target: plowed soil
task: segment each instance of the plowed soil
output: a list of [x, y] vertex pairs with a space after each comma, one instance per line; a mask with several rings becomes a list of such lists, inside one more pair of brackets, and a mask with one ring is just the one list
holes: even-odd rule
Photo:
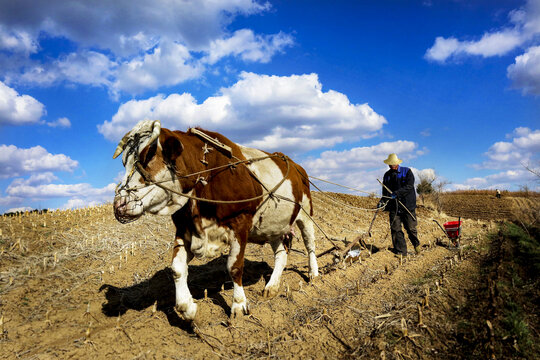
[[[482, 213], [465, 213], [460, 203], [471, 205], [470, 199], [456, 200], [447, 211], [452, 217], [421, 207], [417, 212], [422, 252], [418, 255], [411, 254], [399, 260], [387, 249], [391, 246], [387, 213], [378, 214], [369, 237], [367, 231], [374, 214], [377, 199], [330, 193], [314, 193], [314, 220], [342, 248], [361, 235], [369, 247], [361, 249], [360, 258], [336, 262], [332, 252], [319, 256], [321, 276], [309, 282], [303, 244], [300, 239], [294, 239], [278, 297], [271, 299], [262, 298], [261, 293], [272, 271], [273, 257], [270, 246], [247, 245], [244, 284], [252, 315], [229, 320], [233, 287], [225, 268], [225, 255], [207, 262], [195, 260], [189, 266], [189, 286], [199, 306], [195, 325], [185, 321], [174, 310], [174, 287], [170, 267], [174, 229], [169, 217], [145, 216], [133, 223], [122, 225], [114, 219], [111, 205], [68, 212], [55, 212], [0, 219], [0, 358], [15, 359], [110, 359], [210, 359], [231, 358], [246, 359], [265, 358], [288, 359], [375, 358], [403, 359], [460, 358], [460, 339], [456, 330], [460, 317], [459, 309], [466, 300], [466, 294], [477, 285], [479, 260], [486, 252], [487, 233], [496, 229], [495, 220], [511, 217], [510, 207], [496, 207], [483, 202], [475, 205]], [[453, 221], [458, 214], [464, 220], [460, 250], [451, 245], [435, 222]], [[333, 246], [317, 229], [317, 252], [322, 253]]]
[[494, 196], [482, 195], [443, 195], [442, 200], [442, 206], [447, 214], [456, 217], [460, 216], [471, 219], [498, 220], [522, 218], [521, 219], [527, 221], [531, 219], [523, 219], [524, 216], [527, 217], [527, 210], [538, 204], [540, 198], [536, 197], [527, 198], [521, 197], [502, 197], [498, 199]]

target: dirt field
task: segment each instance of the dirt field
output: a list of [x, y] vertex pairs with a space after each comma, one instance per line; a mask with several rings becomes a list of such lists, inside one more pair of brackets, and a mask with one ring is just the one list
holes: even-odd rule
[[[322, 275], [311, 283], [307, 279], [307, 257], [296, 251], [290, 252], [279, 295], [271, 300], [260, 296], [272, 270], [273, 258], [270, 246], [247, 245], [244, 284], [252, 315], [229, 322], [232, 285], [225, 268], [225, 256], [206, 262], [195, 260], [190, 264], [189, 286], [200, 307], [194, 327], [178, 316], [174, 309], [174, 286], [169, 266], [172, 252], [173, 226], [169, 218], [146, 216], [131, 224], [122, 225], [114, 219], [111, 205], [75, 211], [0, 218], [0, 359], [84, 359], [187, 359], [254, 358], [305, 359], [359, 358], [404, 359], [460, 358], [460, 307], [480, 276], [479, 261], [486, 255], [489, 231], [496, 231], [496, 221], [511, 216], [512, 206], [493, 207], [482, 204], [483, 214], [461, 214], [464, 221], [460, 250], [450, 246], [433, 219], [443, 223], [457, 218], [436, 213], [428, 207], [418, 208], [419, 232], [423, 250], [419, 256], [411, 254], [400, 263], [387, 248], [391, 243], [386, 213], [380, 214], [373, 227], [371, 237], [365, 235], [374, 213], [359, 208], [374, 208], [378, 200], [347, 195], [314, 193], [315, 219], [326, 233], [337, 239], [350, 241], [360, 235], [365, 237], [370, 249], [362, 249], [359, 260], [335, 265], [331, 252], [318, 258]], [[332, 245], [317, 231], [317, 252], [322, 253]], [[292, 249], [304, 251], [302, 241], [295, 238]], [[465, 210], [456, 206], [446, 211], [456, 216]], [[479, 208], [469, 201], [467, 207]]]

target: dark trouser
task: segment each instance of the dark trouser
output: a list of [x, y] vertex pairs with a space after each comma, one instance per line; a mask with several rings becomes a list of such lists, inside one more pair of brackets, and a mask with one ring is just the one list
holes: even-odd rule
[[[396, 215], [396, 211], [390, 211], [389, 216], [392, 239], [392, 243], [396, 253], [406, 255], [407, 253], [407, 246], [402, 229], [402, 222], [407, 232], [409, 239], [414, 247], [416, 247], [420, 245], [417, 234], [417, 221], [407, 212], [400, 213]], [[415, 210], [410, 211], [414, 216], [416, 218]]]

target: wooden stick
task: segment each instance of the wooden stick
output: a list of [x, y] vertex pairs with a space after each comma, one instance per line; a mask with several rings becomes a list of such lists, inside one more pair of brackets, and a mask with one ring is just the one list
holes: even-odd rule
[[332, 247], [324, 251], [317, 255], [315, 256], [318, 258], [329, 253], [330, 253], [334, 250], [338, 250], [339, 249], [335, 246], [332, 246]]

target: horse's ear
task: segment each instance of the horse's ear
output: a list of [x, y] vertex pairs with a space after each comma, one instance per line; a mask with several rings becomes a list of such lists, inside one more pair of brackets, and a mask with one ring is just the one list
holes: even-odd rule
[[181, 142], [177, 137], [173, 136], [167, 136], [162, 142], [160, 138], [162, 148], [162, 152], [164, 159], [169, 162], [174, 163], [179, 156], [182, 152], [184, 147]]

